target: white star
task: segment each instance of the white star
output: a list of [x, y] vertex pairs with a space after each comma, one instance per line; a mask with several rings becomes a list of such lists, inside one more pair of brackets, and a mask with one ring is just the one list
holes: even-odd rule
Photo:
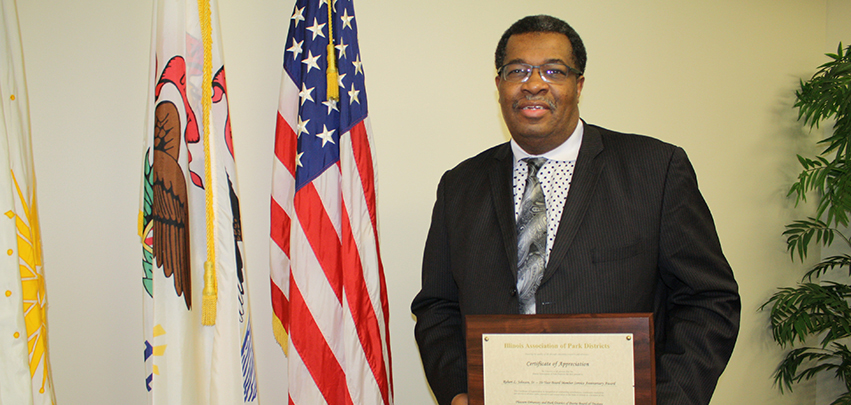
[[358, 96], [360, 92], [359, 90], [355, 90], [354, 83], [352, 83], [351, 91], [350, 89], [348, 92], [350, 104], [354, 103], [352, 102], [356, 102], [359, 104]]
[[306, 64], [308, 68], [307, 72], [306, 73], [310, 72], [312, 68], [317, 68], [315, 69], [320, 70], [317, 61], [321, 55], [314, 56], [312, 55], [312, 51], [309, 50], [308, 56], [303, 60], [302, 59], [302, 63]]
[[304, 152], [301, 152], [297, 154], [296, 159], [296, 163], [297, 167], [303, 167], [302, 163], [301, 162], [301, 157], [303, 156]]
[[303, 50], [302, 47], [304, 41], [298, 41], [298, 43], [294, 37], [293, 39], [293, 43], [291, 47], [286, 50], [293, 53], [293, 57], [295, 61], [296, 60]]
[[346, 75], [345, 73], [338, 75], [338, 86], [344, 88], [345, 88], [343, 81], [343, 80]]
[[359, 73], [363, 75], [362, 64], [359, 54], [357, 55], [356, 56], [356, 60], [352, 62], [355, 68], [355, 70], [356, 76], [358, 72]]
[[316, 18], [314, 18], [314, 25], [312, 26], [307, 27], [306, 29], [311, 31], [312, 33], [313, 31], [313, 40], [315, 40], [318, 36], [325, 37], [324, 33], [322, 31], [323, 27], [327, 24], [324, 23], [319, 25]]
[[343, 21], [343, 28], [349, 27], [347, 28], [352, 29], [351, 21], [354, 19], [354, 15], [350, 16], [347, 14], [347, 10], [344, 10], [344, 14], [341, 17]]
[[296, 27], [298, 25], [299, 21], [305, 21], [304, 17], [303, 16], [304, 6], [300, 9], [296, 8], [292, 17], [291, 18], [295, 23]]
[[332, 5], [334, 11], [336, 11], [336, 4], [337, 0], [333, 0], [333, 4], [330, 3], [330, 0], [323, 0], [322, 2], [326, 4], [331, 4], [331, 7]]
[[341, 59], [345, 59], [346, 55], [346, 49], [348, 45], [344, 43], [345, 42], [341, 39], [339, 44], [334, 47], [338, 50], [340, 60]]
[[301, 99], [301, 105], [304, 105], [305, 101], [309, 101], [313, 102], [314, 101], [311, 95], [312, 91], [316, 88], [313, 88], [307, 89], [304, 83], [302, 83], [302, 89], [299, 93], [299, 95]]
[[[304, 133], [309, 134], [309, 132], [305, 126], [309, 123], [310, 119], [303, 121], [299, 115], [298, 119], [297, 130], [297, 137], [300, 137], [301, 133]], [[311, 91], [314, 89], [310, 89]]]
[[322, 102], [322, 104], [327, 106], [328, 108], [328, 114], [330, 114], [332, 110], [336, 111], [340, 111], [337, 107], [337, 101], [332, 99]]
[[324, 124], [323, 126], [323, 132], [315, 135], [317, 136], [317, 137], [322, 139], [322, 147], [323, 147], [329, 142], [334, 143], [332, 136], [335, 131], [336, 130], [330, 130], [330, 132]]

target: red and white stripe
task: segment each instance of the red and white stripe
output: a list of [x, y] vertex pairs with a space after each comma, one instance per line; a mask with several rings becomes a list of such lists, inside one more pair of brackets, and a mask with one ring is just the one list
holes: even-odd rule
[[284, 72], [276, 133], [271, 210], [271, 280], [274, 321], [286, 332], [279, 342], [288, 354], [289, 404], [393, 404], [388, 316], [388, 302], [378, 243], [374, 162], [368, 118], [360, 122], [340, 138], [340, 161], [296, 193], [295, 185], [298, 97], [298, 86]]

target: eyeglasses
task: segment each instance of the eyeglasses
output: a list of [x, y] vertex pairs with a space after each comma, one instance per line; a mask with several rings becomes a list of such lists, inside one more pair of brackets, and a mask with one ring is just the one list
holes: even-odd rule
[[583, 72], [566, 65], [555, 63], [550, 63], [539, 65], [531, 65], [524, 63], [509, 63], [499, 68], [497, 72], [501, 79], [508, 82], [519, 83], [526, 82], [532, 74], [533, 69], [537, 68], [541, 78], [546, 82], [559, 84], [568, 80], [570, 73], [574, 73], [577, 77], [583, 75]]

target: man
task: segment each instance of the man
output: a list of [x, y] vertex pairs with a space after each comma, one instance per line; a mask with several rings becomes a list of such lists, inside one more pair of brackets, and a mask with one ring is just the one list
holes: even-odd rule
[[415, 332], [428, 381], [440, 405], [467, 403], [467, 378], [462, 316], [470, 314], [552, 314], [653, 312], [655, 327], [657, 399], [659, 405], [707, 404], [733, 349], [738, 330], [740, 301], [732, 271], [723, 255], [708, 207], [698, 189], [695, 173], [683, 149], [648, 137], [614, 132], [580, 121], [578, 103], [584, 83], [585, 49], [577, 33], [566, 23], [550, 16], [532, 16], [518, 21], [503, 34], [496, 51], [497, 85], [502, 114], [513, 140], [485, 151], [445, 173], [440, 182], [424, 254], [421, 290], [411, 305], [417, 320]]

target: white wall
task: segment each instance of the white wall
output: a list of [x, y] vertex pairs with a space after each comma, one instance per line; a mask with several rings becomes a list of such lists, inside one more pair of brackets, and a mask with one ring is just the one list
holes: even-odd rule
[[[437, 182], [444, 170], [485, 148], [509, 139], [498, 110], [492, 54], [501, 32], [520, 17], [544, 12], [566, 19], [583, 36], [589, 55], [581, 112], [587, 121], [617, 130], [644, 133], [684, 147], [688, 151], [717, 224], [723, 247], [740, 283], [743, 305], [743, 325], [734, 355], [719, 384], [713, 404], [812, 404], [810, 386], [781, 397], [769, 378], [782, 353], [771, 341], [765, 314], [756, 310], [778, 286], [791, 284], [798, 279], [800, 266], [789, 262], [781, 232], [796, 210], [784, 194], [797, 169], [794, 153], [802, 150], [801, 131], [791, 107], [799, 78], [808, 78], [840, 39], [850, 44], [848, 0], [737, 1], [690, 2], [675, 0], [606, 1], [542, 0], [519, 2], [433, 0], [428, 2], [357, 0], [356, 8], [378, 159], [380, 232], [391, 307], [391, 331], [397, 404], [432, 404], [411, 332], [414, 322], [408, 306], [419, 285], [419, 264]], [[42, 0], [18, 2], [26, 63], [49, 304], [50, 347], [57, 398], [61, 404], [145, 404], [139, 246], [136, 229], [147, 91], [152, 1]], [[267, 247], [271, 154], [284, 41], [293, 0], [219, 1], [243, 214], [261, 402], [286, 403], [285, 358], [271, 336]]]

